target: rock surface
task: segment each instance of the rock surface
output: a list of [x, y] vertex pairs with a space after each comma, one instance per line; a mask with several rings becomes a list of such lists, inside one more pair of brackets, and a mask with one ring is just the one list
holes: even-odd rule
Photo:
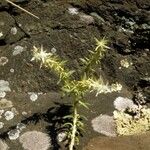
[[146, 134], [134, 136], [117, 137], [113, 138], [103, 137], [98, 137], [91, 139], [85, 148], [82, 149], [85, 150], [149, 150], [150, 148], [149, 142], [150, 140], [150, 133], [148, 133]]

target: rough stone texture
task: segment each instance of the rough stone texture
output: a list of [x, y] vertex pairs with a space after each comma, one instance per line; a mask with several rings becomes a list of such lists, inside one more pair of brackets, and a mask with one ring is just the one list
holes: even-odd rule
[[[53, 110], [58, 106], [62, 106], [58, 103], [64, 103], [60, 97], [58, 97], [53, 92], [52, 97], [45, 96], [41, 100], [40, 95], [38, 101], [31, 102], [28, 95], [18, 95], [22, 92], [43, 92], [43, 93], [55, 91], [56, 92], [60, 90], [60, 88], [57, 84], [58, 78], [52, 71], [44, 68], [40, 68], [39, 63], [31, 62], [32, 54], [32, 49], [33, 45], [40, 47], [42, 44], [44, 48], [48, 53], [53, 47], [58, 51], [54, 52], [59, 55], [63, 60], [68, 60], [67, 67], [73, 69], [80, 70], [83, 66], [79, 58], [86, 56], [90, 53], [87, 51], [95, 48], [95, 42], [94, 38], [100, 39], [105, 36], [109, 41], [109, 45], [111, 48], [107, 53], [104, 59], [102, 60], [101, 65], [97, 66], [95, 74], [98, 78], [101, 73], [108, 81], [113, 82], [118, 81], [122, 83], [123, 89], [127, 89], [131, 95], [140, 88], [140, 92], [144, 97], [150, 94], [148, 92], [149, 81], [143, 82], [142, 80], [149, 77], [150, 68], [149, 57], [149, 34], [150, 18], [149, 11], [150, 5], [149, 0], [137, 0], [133, 1], [125, 0], [60, 0], [53, 0], [11, 0], [22, 7], [41, 18], [38, 20], [7, 3], [3, 0], [0, 4], [0, 36], [0, 50], [0, 57], [7, 57], [9, 61], [4, 66], [0, 66], [0, 80], [4, 80], [9, 82], [12, 93], [6, 92], [6, 98], [13, 101], [13, 105], [17, 110], [19, 114], [15, 117], [13, 121], [7, 122], [6, 121], [0, 135], [2, 136], [9, 132], [10, 128], [16, 126], [19, 121], [27, 124], [27, 130], [31, 126], [32, 130], [39, 129], [49, 132], [55, 127], [57, 117], [62, 118], [62, 115], [69, 109], [65, 107], [64, 111], [59, 114], [58, 110], [62, 110], [57, 108], [55, 114]], [[93, 117], [102, 113], [112, 113], [113, 109], [113, 101], [117, 96], [121, 96], [121, 93], [114, 93], [105, 97], [102, 95], [96, 99], [94, 96], [90, 97], [91, 111], [85, 113], [85, 115], [91, 115], [89, 120], [90, 128], [91, 126], [91, 120]], [[91, 128], [86, 129], [86, 134], [83, 138], [83, 142], [80, 142], [81, 145], [85, 145], [89, 139], [94, 137], [96, 133], [93, 133]], [[121, 59], [131, 60], [133, 64], [131, 67], [119, 69]], [[13, 56], [13, 50], [18, 45], [27, 49], [18, 55]], [[78, 14], [73, 15], [68, 12], [68, 8], [77, 8]], [[13, 150], [17, 148], [20, 149], [18, 143], [10, 143]], [[11, 34], [11, 30], [15, 27], [17, 30], [17, 34]], [[82, 14], [86, 16], [86, 20], [79, 18]], [[22, 116], [22, 112], [25, 112], [27, 119]], [[79, 72], [73, 75], [77, 78], [79, 77]], [[41, 118], [43, 117], [47, 124], [45, 125]], [[39, 122], [33, 125], [28, 122]], [[136, 96], [136, 100], [138, 102], [139, 96]], [[53, 103], [57, 98], [57, 104]], [[55, 144], [56, 149], [59, 147]], [[13, 67], [14, 71], [10, 71]], [[147, 103], [148, 99], [144, 99]], [[81, 149], [81, 147], [76, 149]]]
[[148, 133], [146, 134], [134, 136], [117, 137], [114, 138], [100, 137], [99, 137], [91, 139], [85, 148], [82, 149], [85, 150], [149, 150], [150, 148], [149, 139], [150, 141], [150, 134]]
[[7, 144], [3, 141], [0, 139], [0, 150], [8, 150], [9, 148]]

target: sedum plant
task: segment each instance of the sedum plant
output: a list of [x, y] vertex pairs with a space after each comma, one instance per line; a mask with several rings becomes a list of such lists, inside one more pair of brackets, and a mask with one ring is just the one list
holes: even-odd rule
[[42, 45], [41, 48], [33, 47], [33, 56], [32, 61], [34, 60], [40, 62], [41, 66], [43, 66], [52, 70], [56, 73], [59, 79], [58, 84], [60, 84], [61, 82], [63, 94], [72, 96], [72, 114], [64, 117], [67, 118], [72, 122], [68, 122], [63, 125], [68, 127], [68, 130], [67, 135], [69, 142], [69, 150], [73, 150], [74, 146], [79, 143], [79, 131], [83, 130], [84, 125], [81, 120], [85, 117], [81, 115], [80, 115], [78, 111], [79, 107], [83, 107], [88, 108], [88, 105], [84, 99], [84, 95], [88, 92], [96, 92], [96, 96], [102, 93], [108, 93], [121, 90], [122, 86], [118, 83], [117, 83], [110, 85], [108, 83], [104, 83], [103, 79], [101, 76], [99, 79], [95, 79], [93, 75], [94, 70], [93, 68], [98, 64], [99, 64], [106, 52], [109, 47], [107, 46], [107, 42], [108, 41], [103, 38], [102, 40], [97, 40], [96, 38], [96, 46], [95, 50], [91, 51], [88, 57], [84, 58], [81, 59], [82, 62], [84, 67], [81, 71], [80, 78], [79, 80], [74, 79], [72, 75], [75, 71], [74, 70], [70, 70], [65, 67], [66, 61], [62, 61], [58, 56], [49, 52], [44, 51]]

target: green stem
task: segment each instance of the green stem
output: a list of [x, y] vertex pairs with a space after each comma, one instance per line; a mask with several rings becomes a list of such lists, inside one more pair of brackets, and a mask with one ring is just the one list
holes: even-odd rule
[[71, 135], [71, 141], [69, 146], [69, 150], [73, 150], [73, 148], [75, 144], [75, 140], [77, 128], [78, 115], [77, 111], [78, 101], [74, 100], [73, 111], [73, 125]]

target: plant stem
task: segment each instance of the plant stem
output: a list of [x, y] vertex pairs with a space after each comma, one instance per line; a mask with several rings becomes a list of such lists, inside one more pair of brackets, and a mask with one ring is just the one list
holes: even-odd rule
[[39, 17], [28, 11], [21, 7], [17, 5], [11, 1], [9, 0], [5, 0], [5, 1], [18, 8], [28, 14], [36, 18], [37, 19], [39, 19]]
[[75, 144], [75, 140], [77, 128], [78, 115], [77, 111], [78, 101], [75, 99], [73, 103], [74, 103], [73, 106], [73, 125], [71, 135], [71, 141], [69, 146], [69, 150], [73, 150], [74, 144]]

